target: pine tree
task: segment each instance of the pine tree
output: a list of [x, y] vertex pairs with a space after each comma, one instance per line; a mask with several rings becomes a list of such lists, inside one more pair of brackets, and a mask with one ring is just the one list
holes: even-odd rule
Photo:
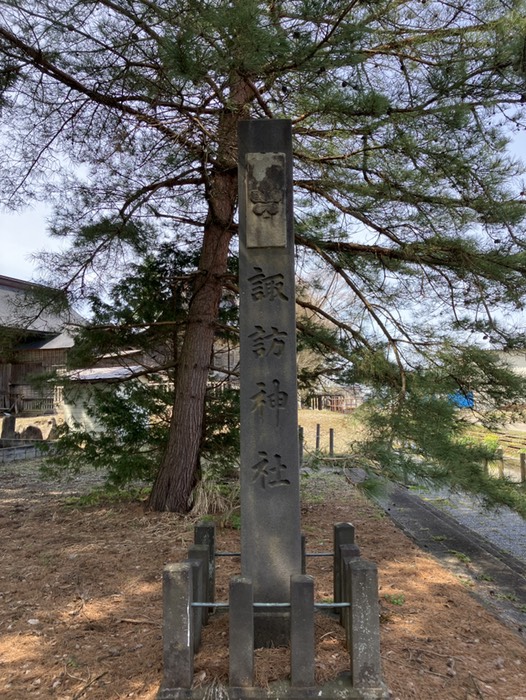
[[[473, 389], [498, 372], [472, 350], [484, 335], [499, 348], [525, 343], [520, 328], [513, 327], [525, 295], [524, 186], [519, 180], [523, 168], [506, 153], [507, 134], [524, 127], [526, 92], [526, 7], [523, 0], [345, 0], [41, 0], [0, 0], [1, 202], [13, 208], [39, 197], [56, 202], [52, 233], [69, 244], [66, 254], [43, 256], [53, 276], [74, 295], [89, 295], [96, 285], [110, 286], [132, 260], [140, 259], [166, 241], [177, 251], [199, 248], [177, 362], [172, 417], [167, 446], [150, 499], [151, 508], [186, 512], [198, 468], [207, 379], [222, 294], [233, 283], [227, 261], [235, 252], [237, 192], [236, 131], [241, 119], [289, 118], [293, 121], [297, 247], [310, 279], [336, 273], [352, 299], [353, 313], [337, 315], [338, 343], [327, 346], [348, 360], [353, 380], [374, 384], [383, 401], [379, 415], [392, 416], [382, 444], [393, 453], [396, 418], [415, 405], [416, 387], [441, 377], [441, 388]], [[506, 377], [499, 374], [501, 403]]]

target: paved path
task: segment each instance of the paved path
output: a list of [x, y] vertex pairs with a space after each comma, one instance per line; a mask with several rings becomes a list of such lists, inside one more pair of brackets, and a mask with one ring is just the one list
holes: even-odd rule
[[486, 539], [494, 545], [520, 560], [526, 565], [526, 520], [514, 511], [505, 506], [495, 509], [486, 508], [476, 497], [463, 493], [454, 493], [450, 489], [444, 488], [439, 490], [417, 489], [413, 492], [426, 502], [451, 516], [454, 519]]
[[[435, 507], [404, 487], [392, 484], [383, 495], [377, 497], [377, 501], [397, 525], [402, 529], [422, 548], [440, 560], [446, 567], [454, 572], [487, 607], [514, 629], [526, 640], [526, 559], [517, 557], [462, 523], [450, 513]], [[491, 528], [496, 530], [498, 513], [492, 513]], [[521, 536], [526, 535], [526, 523], [521, 519]], [[470, 512], [471, 523], [476, 525], [474, 513]], [[483, 519], [483, 513], [476, 516]], [[518, 530], [520, 524], [514, 521]]]

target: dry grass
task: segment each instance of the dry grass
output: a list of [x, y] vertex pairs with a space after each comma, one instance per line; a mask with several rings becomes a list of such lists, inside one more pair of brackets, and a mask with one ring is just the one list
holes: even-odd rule
[[344, 414], [326, 410], [320, 411], [301, 409], [298, 416], [299, 424], [304, 430], [304, 444], [306, 455], [314, 453], [316, 449], [316, 439], [317, 425], [320, 425], [320, 453], [329, 454], [330, 429], [334, 430], [334, 448], [335, 454], [340, 455], [348, 453], [353, 440], [361, 434], [363, 429], [352, 414]]

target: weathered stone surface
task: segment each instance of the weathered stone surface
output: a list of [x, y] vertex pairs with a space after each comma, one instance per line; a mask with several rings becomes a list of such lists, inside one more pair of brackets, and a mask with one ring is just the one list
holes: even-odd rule
[[361, 689], [381, 686], [381, 680], [380, 637], [377, 569], [376, 564], [362, 559], [352, 559], [344, 562], [350, 578], [351, 597], [350, 620], [350, 648], [352, 683], [354, 688]]
[[355, 527], [350, 523], [338, 523], [334, 525], [333, 532], [333, 556], [334, 596], [334, 602], [342, 602], [341, 591], [341, 557], [340, 546], [345, 545], [354, 544], [355, 538]]
[[274, 683], [269, 688], [249, 687], [236, 688], [216, 685], [192, 689], [161, 689], [156, 700], [208, 700], [212, 697], [216, 700], [388, 700], [391, 696], [387, 689], [382, 685], [376, 688], [355, 689], [351, 687], [349, 674], [343, 674], [337, 680], [314, 688], [295, 688], [284, 682]]
[[[339, 566], [340, 572], [340, 581], [341, 601], [337, 602], [342, 602], [351, 603], [351, 590], [349, 574], [349, 570], [347, 565], [352, 560], [360, 557], [360, 548], [355, 544], [345, 544], [339, 546], [340, 554], [340, 562]], [[348, 649], [350, 644], [350, 608], [347, 607], [334, 610], [340, 616], [340, 622], [347, 631], [347, 641]]]
[[[199, 597], [194, 599], [197, 602], [209, 602], [207, 595], [209, 582], [209, 546], [206, 544], [194, 544], [189, 547], [188, 554], [189, 560], [199, 561], [202, 565], [199, 571], [200, 581], [200, 588], [198, 593]], [[198, 609], [200, 621], [202, 625], [207, 624], [208, 618], [208, 608], [204, 607]]]
[[12, 415], [7, 415], [2, 417], [1, 422], [1, 431], [0, 438], [3, 440], [11, 440], [15, 438], [16, 416]]
[[287, 247], [287, 243], [285, 182], [286, 170], [285, 153], [246, 153], [246, 170], [245, 186], [246, 190], [246, 241], [249, 248]]
[[[240, 300], [241, 472], [241, 549], [242, 573], [253, 581], [255, 601], [260, 602], [287, 602], [289, 598], [290, 576], [301, 572], [301, 563], [296, 365], [294, 268], [293, 245], [291, 125], [285, 120], [242, 122], [239, 133], [240, 211]], [[256, 644], [268, 645], [277, 643], [272, 628], [272, 617], [276, 622], [276, 634], [282, 640], [288, 633], [288, 621], [282, 613], [269, 612], [256, 614]]]
[[253, 587], [250, 579], [242, 577], [235, 577], [230, 581], [229, 596], [230, 607], [229, 612], [229, 682], [231, 687], [252, 687], [254, 679], [254, 632]]
[[291, 686], [296, 687], [314, 687], [315, 651], [314, 616], [314, 580], [311, 576], [301, 575], [291, 576], [291, 606], [290, 623], [291, 629], [290, 638], [291, 660]]
[[[191, 566], [193, 570], [192, 579], [193, 584], [192, 593], [192, 602], [203, 602], [204, 582], [204, 574], [203, 561], [199, 558], [192, 559], [189, 552], [189, 557], [188, 562]], [[193, 631], [194, 651], [198, 650], [200, 645], [203, 622], [203, 608], [199, 606], [192, 607], [193, 615]]]
[[206, 600], [213, 603], [215, 599], [215, 550], [216, 534], [215, 523], [207, 522], [199, 522], [194, 528], [194, 544], [208, 545], [209, 553], [208, 584], [206, 594]]
[[43, 440], [42, 430], [37, 426], [33, 425], [29, 425], [21, 432], [20, 437], [21, 440]]
[[193, 594], [193, 573], [192, 566], [188, 563], [171, 564], [164, 567], [163, 574], [163, 656], [164, 664], [162, 688], [191, 688], [193, 680], [193, 661], [194, 651], [193, 628], [193, 611], [191, 606]]

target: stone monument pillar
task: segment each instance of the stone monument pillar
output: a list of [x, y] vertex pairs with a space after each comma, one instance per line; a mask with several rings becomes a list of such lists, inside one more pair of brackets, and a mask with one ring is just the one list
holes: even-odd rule
[[[287, 120], [254, 120], [239, 124], [239, 228], [241, 432], [241, 575], [231, 579], [229, 602], [229, 688], [223, 688], [215, 683], [194, 688], [193, 656], [210, 608], [225, 606], [225, 602], [214, 604], [213, 584], [216, 557], [233, 553], [216, 553], [214, 526], [209, 523], [198, 526], [185, 564], [165, 566], [163, 577], [164, 617], [164, 679], [156, 700], [206, 700], [211, 696], [236, 700], [292, 700], [322, 698], [326, 700], [386, 700], [388, 695], [380, 675], [378, 592], [376, 566], [360, 559], [352, 524], [339, 522], [334, 531], [335, 603], [344, 623], [351, 663], [350, 671], [327, 684], [315, 687], [315, 608], [325, 606], [314, 602], [314, 579], [302, 573], [302, 539], [300, 530], [299, 449], [297, 411], [295, 293], [292, 193], [292, 150], [291, 123]], [[290, 681], [261, 688], [255, 682], [253, 647], [289, 645], [290, 649]]]
[[[290, 577], [301, 573], [301, 554], [297, 401], [294, 255], [292, 192], [292, 151], [291, 124], [289, 120], [254, 120], [241, 123], [239, 133], [240, 342], [241, 434], [241, 559], [243, 576], [253, 581], [255, 603], [284, 603], [290, 601]], [[288, 615], [278, 608], [261, 610], [255, 609], [255, 647], [287, 643], [289, 626]]]

